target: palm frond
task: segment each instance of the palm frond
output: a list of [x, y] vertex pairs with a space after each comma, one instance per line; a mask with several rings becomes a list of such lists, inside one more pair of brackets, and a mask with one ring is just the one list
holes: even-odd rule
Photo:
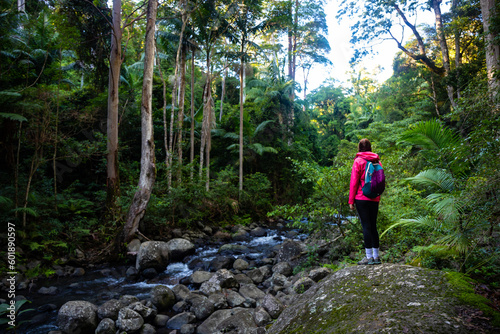
[[444, 220], [452, 222], [457, 222], [463, 210], [465, 203], [459, 198], [452, 194], [446, 193], [434, 193], [427, 196], [427, 198], [430, 204], [433, 204], [433, 208], [436, 213], [441, 216]]
[[239, 134], [237, 134], [233, 132], [229, 132], [224, 135], [224, 138], [230, 138], [228, 139], [238, 140], [239, 138]]
[[[27, 121], [27, 120], [25, 117], [18, 114], [10, 113], [0, 113], [0, 117], [10, 119], [10, 120], [22, 122]], [[17, 93], [7, 94], [11, 92], [0, 92], [0, 96], [1, 95], [18, 96], [19, 94]]]
[[425, 170], [413, 177], [407, 178], [405, 179], [413, 183], [435, 188], [437, 187], [439, 189], [446, 192], [450, 192], [454, 189], [455, 185], [455, 181], [452, 175], [448, 171], [441, 169], [428, 169], [430, 170]]
[[430, 217], [417, 217], [419, 218], [411, 219], [400, 219], [399, 221], [391, 225], [379, 236], [382, 237], [388, 232], [394, 228], [399, 226], [404, 227], [428, 227], [432, 229], [439, 229], [439, 224], [434, 218]]
[[256, 128], [254, 132], [254, 136], [263, 130], [264, 130], [267, 125], [274, 122], [274, 120], [268, 120], [261, 122]]
[[428, 150], [440, 150], [452, 146], [458, 146], [460, 142], [459, 140], [459, 136], [451, 130], [445, 127], [437, 120], [433, 119], [425, 122], [419, 122], [401, 135], [401, 140], [421, 147]]

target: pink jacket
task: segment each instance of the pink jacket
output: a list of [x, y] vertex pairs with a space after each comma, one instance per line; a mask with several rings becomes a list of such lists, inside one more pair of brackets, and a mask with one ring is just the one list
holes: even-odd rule
[[364, 175], [366, 163], [366, 160], [373, 161], [379, 161], [379, 156], [372, 152], [358, 152], [354, 161], [352, 168], [350, 184], [349, 200], [349, 204], [354, 204], [355, 200], [380, 201], [380, 196], [372, 199], [367, 197], [363, 195], [362, 190], [363, 185], [364, 187]]

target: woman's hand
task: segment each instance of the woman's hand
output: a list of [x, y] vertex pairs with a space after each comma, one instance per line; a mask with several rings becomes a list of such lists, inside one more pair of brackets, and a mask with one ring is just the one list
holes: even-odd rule
[[355, 208], [354, 204], [349, 204], [350, 210], [353, 211], [355, 210]]

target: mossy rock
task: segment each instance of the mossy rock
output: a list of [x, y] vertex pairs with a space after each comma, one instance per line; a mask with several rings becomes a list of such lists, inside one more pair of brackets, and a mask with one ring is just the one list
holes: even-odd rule
[[445, 272], [409, 266], [389, 264], [374, 266], [354, 266], [337, 271], [323, 280], [295, 299], [293, 304], [286, 308], [267, 332], [271, 334], [314, 333], [462, 333], [471, 333], [470, 327], [457, 316], [458, 308], [467, 304], [463, 297], [465, 287], [461, 282], [453, 281]]

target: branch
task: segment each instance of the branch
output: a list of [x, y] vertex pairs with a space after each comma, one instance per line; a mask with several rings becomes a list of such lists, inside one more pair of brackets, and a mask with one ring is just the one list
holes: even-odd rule
[[414, 25], [409, 22], [405, 15], [401, 10], [397, 4], [395, 4], [394, 7], [403, 20], [406, 25], [410, 28], [416, 37], [419, 47], [421, 55], [425, 56], [426, 52], [425, 50], [425, 46], [422, 38]]

